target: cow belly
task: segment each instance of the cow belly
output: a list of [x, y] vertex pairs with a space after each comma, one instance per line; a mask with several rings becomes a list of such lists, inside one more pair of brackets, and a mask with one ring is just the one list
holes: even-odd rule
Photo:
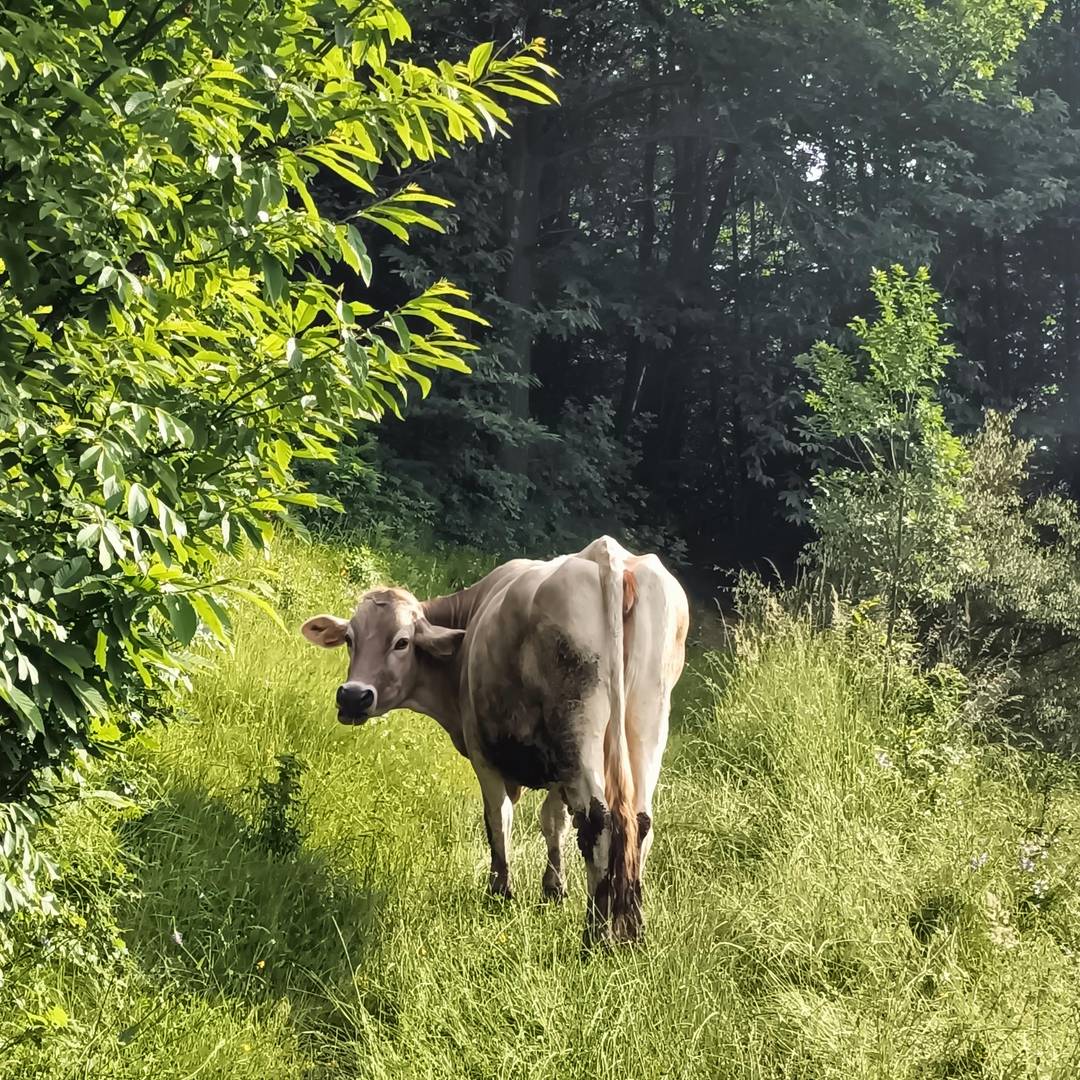
[[484, 759], [506, 779], [528, 788], [546, 788], [570, 778], [577, 772], [580, 756], [580, 719], [583, 701], [599, 688], [598, 656], [576, 646], [559, 627], [543, 623], [530, 633], [517, 651], [517, 662], [495, 666], [506, 676], [484, 679], [473, 695], [473, 711], [478, 746]]
[[539, 740], [525, 739], [506, 733], [497, 733], [483, 738], [483, 757], [505, 779], [524, 787], [535, 789], [546, 788], [567, 778], [571, 773], [575, 758], [572, 746], [545, 730]]

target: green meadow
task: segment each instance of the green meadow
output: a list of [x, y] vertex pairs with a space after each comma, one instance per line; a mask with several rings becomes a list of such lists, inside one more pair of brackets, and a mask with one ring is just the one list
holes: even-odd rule
[[512, 862], [517, 898], [509, 904], [485, 898], [487, 858], [478, 792], [469, 767], [432, 720], [400, 712], [353, 730], [337, 724], [331, 705], [343, 658], [307, 646], [295, 628], [317, 611], [347, 612], [361, 589], [381, 579], [406, 584], [423, 596], [458, 587], [483, 573], [485, 561], [469, 554], [407, 555], [360, 546], [279, 544], [269, 565], [248, 567], [271, 583], [284, 629], [254, 608], [236, 607], [233, 650], [208, 651], [191, 687], [163, 704], [169, 720], [141, 735], [125, 754], [87, 767], [95, 787], [124, 793], [131, 807], [104, 798], [71, 805], [42, 840], [57, 863], [57, 918], [22, 916], [0, 990], [0, 1075], [6, 1080], [89, 1078], [540, 1078], [614, 1080], [662, 1078], [981, 1078], [1063, 1080], [1080, 1074], [1080, 903], [1077, 880], [1080, 774], [1055, 758], [1010, 748], [977, 732], [965, 710], [973, 695], [884, 656], [872, 622], [841, 611], [823, 631], [759, 592], [728, 649], [710, 652], [700, 618], [677, 703], [657, 805], [656, 838], [646, 884], [647, 940], [641, 947], [581, 958], [585, 874], [569, 839], [570, 896], [563, 906], [540, 905], [539, 795], [525, 794], [517, 811]]

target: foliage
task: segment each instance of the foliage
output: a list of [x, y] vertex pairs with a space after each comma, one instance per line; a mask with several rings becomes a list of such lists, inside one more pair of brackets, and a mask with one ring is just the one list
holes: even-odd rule
[[911, 276], [898, 266], [874, 273], [871, 286], [879, 311], [873, 323], [859, 316], [850, 326], [858, 351], [854, 357], [826, 342], [819, 342], [801, 361], [816, 386], [806, 394], [811, 413], [805, 425], [807, 449], [818, 452], [818, 470], [813, 477], [809, 516], [818, 536], [811, 552], [815, 560], [857, 597], [886, 596], [890, 630], [902, 609], [950, 595], [965, 557], [965, 537], [961, 524], [961, 484], [970, 462], [960, 440], [951, 432], [938, 397], [939, 385], [954, 349], [942, 340], [943, 328], [934, 309], [940, 297], [931, 287], [926, 267]]
[[[411, 33], [402, 15], [386, 0], [304, 0], [56, 5], [44, 0], [11, 0], [0, 22], [0, 458], [6, 483], [0, 498], [0, 807], [0, 912], [32, 896], [23, 828], [50, 769], [143, 723], [147, 691], [183, 674], [183, 650], [201, 630], [224, 640], [230, 623], [229, 596], [260, 597], [218, 578], [214, 559], [248, 540], [261, 547], [293, 507], [318, 505], [292, 470], [296, 460], [325, 459], [351, 426], [399, 410], [410, 383], [426, 392], [431, 368], [466, 370], [461, 320], [481, 321], [461, 305], [462, 291], [442, 281], [382, 311], [364, 300], [374, 267], [358, 228], [379, 228], [403, 242], [414, 227], [438, 227], [425, 211], [442, 200], [389, 176], [505, 128], [507, 97], [552, 101], [538, 45], [499, 59], [482, 44], [464, 62], [421, 64], [393, 57]], [[355, 191], [353, 213], [342, 219], [321, 212], [309, 189], [316, 174], [333, 174]]]
[[[1079, 476], [1080, 268], [1078, 243], [1080, 10], [1069, 0], [818, 2], [658, 3], [609, 0], [572, 8], [513, 0], [491, 8], [458, 0], [417, 11], [417, 46], [436, 53], [448, 35], [485, 36], [492, 26], [545, 37], [560, 75], [561, 109], [532, 112], [505, 144], [478, 147], [424, 174], [424, 184], [456, 205], [434, 213], [448, 231], [433, 244], [379, 245], [411, 288], [442, 275], [467, 284], [492, 326], [478, 336], [477, 379], [445, 379], [414, 414], [416, 423], [387, 431], [388, 459], [438, 502], [458, 500], [435, 526], [458, 538], [496, 524], [520, 551], [554, 504], [539, 477], [567, 409], [612, 402], [614, 437], [638, 459], [621, 520], [681, 534], [696, 565], [732, 567], [769, 558], [789, 568], [806, 537], [769, 492], [803, 492], [807, 466], [791, 433], [805, 402], [794, 358], [868, 311], [863, 285], [873, 266], [927, 264], [942, 292], [961, 352], [941, 393], [965, 431], [978, 426], [984, 408], [1030, 403], [1022, 422], [1040, 437], [1040, 466], [1071, 480]], [[584, 477], [610, 455], [605, 439], [595, 449], [573, 468]]]
[[257, 808], [253, 833], [257, 842], [271, 854], [279, 858], [289, 858], [299, 850], [303, 837], [301, 793], [301, 777], [307, 765], [300, 759], [290, 754], [281, 754], [275, 760], [276, 774], [272, 780], [264, 776], [259, 777], [255, 790]]
[[949, 81], [960, 77], [966, 87], [977, 92], [980, 83], [989, 78], [1000, 65], [1008, 60], [1022, 43], [1027, 33], [1043, 14], [1047, 6], [1046, 0], [954, 0], [946, 3], [928, 3], [924, 0], [891, 0], [893, 6], [901, 15], [901, 24], [909, 36], [908, 48], [916, 55], [940, 55], [941, 74]]
[[1057, 492], [1040, 492], [1032, 482], [1031, 459], [1036, 449], [1030, 440], [1017, 440], [1012, 432], [1015, 416], [990, 411], [981, 430], [968, 441], [971, 468], [962, 485], [964, 505], [961, 524], [971, 539], [974, 556], [954, 582], [951, 597], [935, 613], [945, 648], [970, 667], [985, 669], [992, 660], [1005, 665], [1006, 678], [1000, 692], [1012, 725], [1071, 755], [1080, 753], [1080, 726], [1076, 721], [1080, 700], [1080, 514], [1076, 503]]
[[852, 328], [863, 354], [856, 359], [822, 342], [802, 361], [819, 387], [807, 395], [813, 413], [806, 425], [807, 441], [818, 459], [809, 516], [818, 536], [806, 554], [818, 573], [858, 600], [884, 599], [888, 637], [905, 614], [912, 615], [926, 655], [947, 658], [988, 692], [997, 721], [1008, 719], [1013, 734], [1023, 732], [1068, 753], [1080, 752], [1080, 730], [1074, 721], [1080, 702], [1080, 507], [1059, 491], [1041, 491], [1031, 466], [1035, 445], [1012, 436], [1015, 415], [988, 410], [981, 430], [963, 441], [952, 433], [936, 395], [952, 348], [943, 344], [934, 306], [937, 299], [924, 271], [911, 278], [897, 269], [874, 278], [880, 316], [873, 325], [857, 319]]
[[370, 428], [362, 428], [342, 440], [332, 461], [304, 462], [299, 469], [313, 490], [331, 495], [339, 505], [308, 511], [307, 518], [320, 533], [354, 533], [373, 538], [377, 534], [398, 542], [419, 543], [430, 540], [435, 530], [437, 507], [425, 488], [401, 468], [401, 464], [386, 448], [384, 439], [377, 439]]
[[[113, 917], [127, 949], [102, 970], [32, 948], [0, 988], [0, 1048], [56, 1008], [68, 1019], [5, 1050], [3, 1072], [14, 1080], [56, 1080], [76, 1074], [179, 1080], [197, 1070], [221, 1080], [551, 1074], [573, 1080], [677, 1071], [685, 1080], [779, 1076], [821, 1080], [978, 1076], [998, 1080], [1074, 1076], [1078, 1067], [1078, 780], [1075, 765], [974, 740], [962, 713], [969, 695], [921, 672], [902, 637], [893, 642], [893, 692], [879, 692], [885, 645], [880, 622], [839, 606], [831, 630], [817, 633], [775, 593], [744, 593], [735, 653], [691, 654], [658, 792], [647, 891], [651, 943], [633, 955], [583, 964], [578, 951], [585, 876], [572, 837], [567, 837], [568, 900], [560, 907], [534, 905], [546, 852], [534, 821], [540, 795], [524, 793], [516, 817], [512, 858], [523, 899], [495, 912], [483, 901], [485, 840], [475, 779], [435, 722], [402, 712], [354, 729], [336, 723], [331, 697], [342, 659], [307, 647], [295, 627], [312, 610], [345, 610], [365, 582], [344, 574], [361, 563], [426, 595], [454, 587], [453, 574], [478, 571], [470, 555], [276, 543], [268, 571], [296, 592], [282, 630], [247, 609], [236, 611], [237, 650], [196, 677], [186, 719], [144, 733], [119, 767], [139, 783], [145, 810], [135, 821], [105, 805], [72, 807], [48, 836], [68, 902], [86, 917], [85, 941]], [[282, 753], [303, 758], [304, 840], [287, 863], [267, 853], [250, 834], [249, 790]]]

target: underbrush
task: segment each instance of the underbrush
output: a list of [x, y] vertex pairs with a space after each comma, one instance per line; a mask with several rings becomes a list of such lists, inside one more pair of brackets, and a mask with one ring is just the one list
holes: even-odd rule
[[45, 839], [59, 865], [55, 917], [24, 918], [12, 931], [0, 994], [0, 1075], [7, 1077], [539, 1077], [926, 1078], [1068, 1078], [1080, 1069], [1080, 899], [1077, 892], [1078, 772], [1058, 759], [980, 740], [968, 715], [979, 695], [947, 667], [921, 673], [901, 645], [888, 650], [873, 618], [838, 606], [823, 631], [761, 591], [746, 594], [733, 653], [695, 653], [682, 685], [660, 789], [646, 892], [648, 943], [640, 949], [580, 960], [585, 878], [569, 841], [570, 899], [560, 908], [538, 904], [543, 857], [534, 794], [519, 803], [512, 861], [518, 899], [508, 905], [485, 900], [486, 850], [474, 778], [433, 721], [399, 713], [352, 731], [332, 719], [332, 696], [343, 658], [306, 646], [295, 627], [319, 610], [347, 613], [359, 590], [379, 579], [399, 581], [426, 595], [459, 587], [487, 569], [481, 557], [390, 554], [365, 547], [280, 545], [267, 571], [286, 629], [254, 611], [236, 610], [236, 648], [209, 655], [192, 693], [173, 703], [173, 718], [100, 767], [97, 786], [125, 792], [136, 805], [75, 804]]

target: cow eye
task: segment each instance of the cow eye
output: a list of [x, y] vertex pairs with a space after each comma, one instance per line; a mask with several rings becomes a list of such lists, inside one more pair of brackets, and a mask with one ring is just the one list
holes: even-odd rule
[[406, 637], [401, 637], [395, 642], [393, 647], [395, 651], [399, 651], [408, 647], [409, 643], [409, 639]]

